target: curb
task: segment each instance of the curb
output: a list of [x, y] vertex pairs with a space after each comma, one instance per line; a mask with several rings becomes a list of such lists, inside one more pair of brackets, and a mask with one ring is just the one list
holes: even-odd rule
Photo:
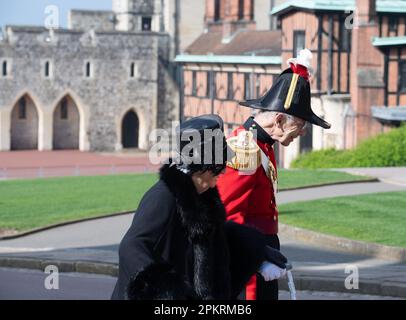
[[370, 178], [370, 179], [354, 181], [343, 181], [331, 183], [319, 184], [310, 185], [299, 187], [285, 188], [278, 191], [281, 192], [298, 190], [313, 188], [323, 187], [327, 186], [331, 186], [347, 184], [367, 183], [375, 182], [379, 182], [381, 181], [377, 178]]
[[58, 267], [58, 271], [64, 273], [84, 273], [104, 275], [116, 277], [118, 276], [118, 264], [96, 262], [80, 261], [55, 260], [49, 259], [24, 258], [6, 257], [0, 257], [0, 267], [7, 268], [19, 268], [23, 269], [44, 270], [46, 266], [50, 265], [54, 265]]
[[[389, 281], [382, 282], [366, 280], [359, 283], [359, 289], [349, 290], [345, 288], [343, 279], [336, 277], [325, 277], [304, 275], [297, 271], [294, 275], [295, 286], [297, 291], [307, 291], [305, 290], [316, 291], [350, 293], [383, 296], [388, 296], [400, 298], [406, 298], [406, 284]], [[54, 265], [58, 267], [58, 271], [64, 273], [83, 273], [103, 275], [117, 277], [118, 275], [118, 265], [114, 264], [94, 262], [79, 261], [49, 260], [45, 260], [29, 258], [22, 258], [0, 257], [0, 267], [9, 268], [34, 269], [43, 271], [47, 265]], [[282, 290], [289, 290], [286, 279], [279, 281], [279, 288]]]
[[59, 223], [50, 225], [43, 227], [32, 229], [24, 232], [11, 235], [7, 236], [0, 237], [0, 241], [5, 240], [10, 240], [18, 238], [37, 233], [51, 229], [69, 225], [84, 222], [95, 220], [124, 215], [131, 214], [135, 212], [133, 211], [128, 211], [126, 212], [114, 213], [105, 215], [86, 218]]
[[[327, 277], [311, 276], [293, 272], [293, 274], [295, 285], [297, 291], [316, 291], [333, 292], [370, 295], [381, 296], [387, 296], [399, 298], [406, 298], [406, 283], [399, 283], [391, 281], [382, 281], [384, 282], [369, 280], [360, 280], [358, 289], [349, 290], [345, 288], [344, 279], [336, 277]], [[279, 287], [280, 289], [289, 291], [287, 281], [279, 281]]]
[[368, 256], [400, 262], [406, 262], [406, 248], [383, 245], [344, 238], [320, 233], [313, 231], [279, 223], [279, 233], [286, 235], [292, 239], [310, 244], [315, 244], [324, 247], [347, 253], [360, 254], [358, 255]]
[[[24, 232], [11, 235], [7, 236], [0, 236], [0, 241], [5, 240], [10, 240], [15, 239], [29, 235], [37, 233], [51, 229], [69, 225], [83, 222], [95, 220], [112, 217], [134, 213], [136, 211], [129, 211], [123, 212], [110, 214], [99, 216], [74, 220], [69, 221], [50, 225], [43, 227], [32, 229]], [[369, 179], [357, 181], [346, 181], [331, 183], [310, 185], [306, 186], [289, 188], [283, 189], [278, 192], [284, 192], [298, 190], [313, 188], [319, 187], [339, 185], [345, 184], [366, 183], [374, 182], [378, 182], [381, 180], [374, 178]]]

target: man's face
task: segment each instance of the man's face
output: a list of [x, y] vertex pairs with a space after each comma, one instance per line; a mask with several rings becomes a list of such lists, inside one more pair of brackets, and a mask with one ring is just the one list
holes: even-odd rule
[[278, 139], [280, 143], [284, 146], [289, 146], [291, 142], [295, 139], [300, 136], [304, 136], [306, 134], [307, 130], [307, 123], [305, 120], [295, 117], [294, 116], [294, 121], [291, 121], [287, 119], [282, 124], [280, 130], [280, 138]]

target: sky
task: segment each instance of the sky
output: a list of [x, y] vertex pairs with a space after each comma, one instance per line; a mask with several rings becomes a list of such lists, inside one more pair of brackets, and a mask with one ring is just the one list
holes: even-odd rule
[[59, 12], [59, 21], [60, 27], [65, 28], [67, 27], [67, 21], [68, 11], [71, 9], [111, 10], [112, 6], [112, 0], [0, 0], [0, 27], [5, 27], [3, 26], [12, 24], [23, 25], [32, 25], [43, 26], [49, 14], [44, 13], [47, 6], [53, 5], [57, 7]]

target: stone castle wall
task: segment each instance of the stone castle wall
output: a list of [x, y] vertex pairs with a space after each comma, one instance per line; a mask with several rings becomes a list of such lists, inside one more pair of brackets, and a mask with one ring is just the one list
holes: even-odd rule
[[[121, 128], [122, 118], [128, 110], [132, 110], [136, 112], [140, 122], [139, 135], [139, 147], [145, 150], [148, 146], [148, 133], [158, 125], [165, 125], [167, 109], [176, 109], [177, 105], [166, 102], [173, 101], [173, 94], [169, 91], [161, 93], [158, 89], [158, 82], [168, 76], [158, 60], [167, 61], [166, 57], [158, 56], [167, 54], [168, 50], [158, 49], [167, 42], [168, 35], [157, 33], [103, 32], [87, 32], [72, 30], [58, 30], [53, 34], [42, 28], [8, 27], [5, 38], [0, 42], [0, 61], [7, 61], [11, 70], [7, 77], [0, 77], [0, 150], [10, 150], [10, 141], [11, 113], [18, 100], [27, 93], [39, 111], [38, 146], [39, 150], [49, 150], [53, 148], [53, 121], [55, 109], [64, 97], [69, 96], [77, 106], [80, 118], [79, 146], [81, 150], [119, 150], [121, 146]], [[44, 64], [49, 62], [49, 75], [45, 77]], [[132, 78], [130, 68], [134, 62], [136, 73]]]

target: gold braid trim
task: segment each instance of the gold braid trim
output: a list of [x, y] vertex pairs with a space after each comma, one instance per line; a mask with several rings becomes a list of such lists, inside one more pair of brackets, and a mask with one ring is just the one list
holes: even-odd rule
[[284, 107], [287, 111], [291, 106], [291, 105], [293, 97], [297, 84], [299, 77], [299, 75], [297, 74], [293, 74], [291, 82], [287, 96], [284, 105]]

